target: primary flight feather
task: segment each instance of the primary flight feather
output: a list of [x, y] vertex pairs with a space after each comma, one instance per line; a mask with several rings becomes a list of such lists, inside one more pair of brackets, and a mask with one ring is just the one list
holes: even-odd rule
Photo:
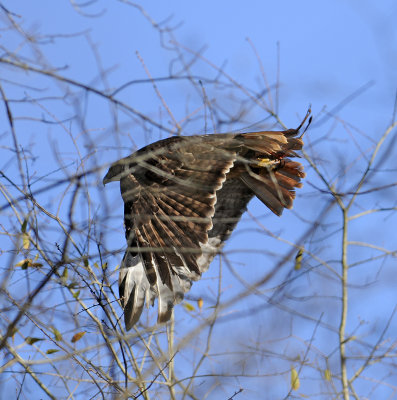
[[121, 194], [124, 202], [124, 218], [127, 247], [120, 269], [119, 282], [120, 299], [124, 309], [125, 326], [128, 331], [139, 319], [145, 304], [153, 304], [158, 297], [158, 322], [165, 322], [170, 319], [174, 304], [180, 302], [195, 280], [199, 279], [230, 235], [251, 199], [256, 195], [275, 215], [281, 215], [284, 208], [291, 208], [297, 187], [301, 187], [301, 179], [305, 176], [301, 164], [291, 160], [303, 146], [302, 138], [297, 136], [309, 112], [297, 129], [231, 134], [216, 134], [189, 136], [177, 136], [155, 142], [112, 164], [103, 180], [104, 184], [113, 181], [120, 181]]

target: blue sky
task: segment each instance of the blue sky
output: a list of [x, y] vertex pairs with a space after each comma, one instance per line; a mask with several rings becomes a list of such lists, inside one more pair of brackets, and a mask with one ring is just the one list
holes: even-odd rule
[[[246, 88], [259, 92], [265, 87], [261, 67], [271, 87], [279, 80], [279, 117], [289, 127], [296, 127], [311, 103], [314, 117], [313, 124], [306, 137], [308, 153], [318, 163], [320, 171], [342, 191], [349, 191], [364, 169], [373, 148], [391, 121], [397, 86], [397, 3], [393, 1], [238, 1], [176, 1], [139, 3], [153, 21], [175, 27], [173, 39], [180, 43], [186, 61], [193, 60], [192, 52], [200, 52], [211, 64], [202, 59], [192, 66], [191, 74], [213, 80], [220, 73], [210, 65], [222, 66], [227, 75]], [[104, 193], [100, 183], [107, 164], [154, 140], [164, 137], [168, 134], [149, 124], [143, 128], [126, 110], [112, 106], [108, 100], [31, 72], [25, 72], [1, 65], [0, 79], [9, 99], [62, 95], [67, 90], [70, 94], [65, 101], [43, 100], [26, 103], [12, 102], [19, 145], [35, 154], [28, 163], [33, 180], [32, 190], [82, 170], [77, 153], [87, 158], [87, 166], [104, 165], [103, 171], [88, 179], [93, 203], [90, 218], [95, 215], [108, 230], [103, 243], [108, 251], [123, 248], [122, 203], [117, 185], [109, 185]], [[58, 74], [109, 93], [129, 81], [148, 78], [147, 69], [154, 78], [177, 73], [180, 64], [173, 62], [177, 53], [161, 48], [159, 33], [139, 10], [122, 1], [97, 1], [81, 7], [74, 3], [38, 0], [34, 2], [2, 1], [3, 5], [16, 14], [16, 21], [39, 40], [32, 46], [19, 34], [5, 32], [3, 45], [30, 63], [40, 58], [36, 66], [54, 69]], [[244, 328], [273, 339], [283, 338], [277, 351], [292, 357], [302, 355], [321, 314], [322, 322], [338, 326], [339, 286], [318, 263], [318, 259], [306, 256], [304, 273], [294, 275], [279, 306], [268, 306], [262, 297], [251, 296], [232, 307], [232, 314], [263, 305], [264, 311], [249, 317], [220, 324], [214, 341], [220, 348], [229, 350], [237, 342], [253, 340]], [[355, 332], [370, 343], [375, 344], [395, 305], [393, 262], [386, 260], [368, 263], [351, 271], [352, 282], [348, 332]], [[248, 209], [270, 232], [294, 243], [321, 214], [331, 197], [318, 176], [303, 160], [308, 175], [304, 188], [299, 190], [293, 211], [285, 213], [281, 219], [273, 216], [255, 199]], [[226, 248], [233, 266], [242, 278], [252, 283], [292, 247], [268, 235], [247, 213]], [[394, 226], [396, 219], [391, 212], [352, 221], [348, 239], [393, 251], [395, 247]], [[340, 211], [335, 208], [320, 221], [325, 225], [302, 243], [310, 252], [337, 269], [340, 256]], [[173, 131], [176, 127], [150, 83], [127, 86], [115, 97]], [[202, 94], [187, 81], [158, 82], [159, 92], [178, 122], [203, 104]], [[222, 125], [221, 131], [262, 127], [278, 127], [261, 107], [251, 103], [240, 122]], [[394, 181], [396, 152], [390, 137], [378, 156], [388, 155], [366, 188]], [[236, 111], [244, 93], [203, 82], [209, 97], [231, 112]], [[319, 352], [310, 361], [321, 364], [319, 353], [330, 355], [330, 362], [337, 374], [338, 361], [332, 350], [337, 344], [336, 337], [321, 325], [314, 340]], [[361, 197], [351, 214], [378, 207], [394, 207], [395, 188]], [[248, 390], [237, 398], [253, 398], [265, 388], [278, 396], [285, 395], [285, 374], [276, 381], [240, 381]], [[13, 147], [6, 118], [0, 118], [0, 130], [4, 143], [0, 151], [1, 169], [18, 180], [8, 146]], [[219, 261], [188, 294], [192, 300], [202, 296], [213, 302]], [[202, 110], [183, 127], [183, 134], [210, 132], [214, 129], [209, 118], [205, 123]], [[244, 287], [226, 267], [224, 275], [225, 300], [232, 298]], [[352, 246], [348, 256], [350, 263], [379, 255], [375, 248]], [[54, 212], [70, 197], [51, 191], [38, 198]], [[291, 277], [292, 261], [276, 275], [264, 292], [265, 297], [287, 277]], [[310, 370], [302, 381], [302, 393], [311, 394], [321, 387]], [[180, 336], [188, 329], [190, 321], [182, 308], [175, 314], [181, 319]], [[285, 307], [304, 313], [314, 320], [296, 318]], [[369, 376], [376, 380], [384, 372], [381, 367]], [[120, 262], [122, 253], [109, 260], [113, 267]], [[391, 395], [382, 384], [377, 396]], [[366, 395], [367, 382], [360, 382], [361, 395]], [[269, 369], [256, 360], [259, 370], [269, 374]], [[87, 219], [88, 211], [82, 206], [81, 221]], [[105, 202], [111, 211], [103, 221]], [[53, 236], [60, 239], [63, 233], [54, 228]], [[167, 34], [165, 45], [173, 46]], [[281, 370], [289, 369], [289, 363], [284, 363]], [[10, 243], [5, 241], [2, 247], [9, 249]], [[225, 75], [221, 82], [230, 83]]]

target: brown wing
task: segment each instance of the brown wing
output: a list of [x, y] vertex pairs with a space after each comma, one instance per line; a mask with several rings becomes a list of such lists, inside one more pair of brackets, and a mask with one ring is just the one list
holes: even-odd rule
[[201, 253], [201, 246], [208, 241], [208, 232], [212, 227], [212, 218], [216, 201], [216, 191], [221, 188], [227, 174], [235, 161], [236, 152], [231, 149], [215, 148], [200, 137], [174, 139], [168, 142], [150, 146], [137, 154], [149, 154], [146, 160], [141, 160], [138, 167], [133, 174], [140, 188], [140, 195], [131, 204], [131, 212], [135, 217], [135, 223], [134, 228], [139, 247], [149, 247], [155, 250], [147, 254], [152, 266], [158, 266], [158, 274], [162, 283], [166, 285], [172, 290], [172, 275], [176, 273], [175, 268], [186, 268], [185, 274], [191, 279], [198, 279], [200, 275], [200, 269], [197, 260]]
[[[198, 261], [202, 252], [202, 248], [208, 241], [208, 232], [212, 227], [212, 217], [215, 210], [216, 192], [222, 185], [236, 157], [236, 150], [223, 145], [218, 149], [201, 137], [178, 137], [164, 140], [148, 146], [122, 161], [124, 169], [116, 165], [121, 185], [121, 191], [125, 204], [125, 219], [126, 235], [130, 253], [140, 253], [134, 261], [131, 255], [125, 255], [120, 276], [120, 295], [124, 297], [124, 306], [134, 297], [125, 311], [125, 318], [127, 330], [139, 319], [144, 299], [159, 298], [159, 322], [169, 320], [174, 304], [182, 299], [185, 292], [190, 289], [191, 281], [199, 279], [201, 275], [201, 269]], [[139, 271], [139, 282], [145, 289], [137, 294], [135, 284], [129, 282], [138, 280], [134, 271]], [[217, 141], [225, 143], [232, 138], [225, 136]], [[110, 170], [105, 181], [112, 180]], [[141, 262], [148, 282], [142, 276], [142, 267]], [[134, 263], [134, 267], [128, 264]]]
[[190, 288], [192, 280], [199, 279], [236, 225], [251, 198], [255, 195], [275, 213], [280, 215], [284, 207], [290, 208], [295, 195], [294, 188], [300, 186], [300, 180], [304, 175], [300, 164], [289, 160], [303, 145], [302, 139], [296, 138], [299, 129], [280, 132], [259, 132], [243, 134], [219, 134], [165, 139], [148, 146], [114, 164], [104, 179], [104, 183], [120, 179], [121, 191], [125, 205], [125, 224], [128, 247], [120, 270], [120, 294], [124, 307], [126, 328], [130, 329], [139, 319], [145, 302], [152, 303], [158, 297], [158, 322], [164, 322], [170, 318], [174, 304], [180, 301]]
[[[232, 232], [242, 215], [246, 210], [249, 202], [255, 195], [273, 212], [280, 217], [284, 208], [291, 208], [295, 195], [295, 188], [303, 186], [300, 181], [305, 176], [301, 163], [291, 161], [288, 157], [297, 157], [296, 151], [301, 150], [303, 143], [302, 138], [295, 138], [308, 115], [298, 128], [280, 132], [266, 131], [236, 135], [234, 139], [240, 142], [238, 149], [235, 163], [228, 173], [225, 181], [220, 189], [216, 193], [217, 201], [215, 205], [215, 212], [212, 219], [213, 223], [212, 229], [208, 232], [210, 252], [204, 253], [201, 257], [201, 272], [206, 271], [214, 256], [221, 248]], [[215, 140], [218, 135], [212, 135]]]

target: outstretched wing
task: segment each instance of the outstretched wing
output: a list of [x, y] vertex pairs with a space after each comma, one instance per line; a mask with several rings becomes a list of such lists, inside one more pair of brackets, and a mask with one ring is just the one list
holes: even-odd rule
[[[237, 139], [242, 141], [235, 162], [222, 186], [216, 193], [217, 200], [215, 206], [215, 212], [213, 218], [213, 226], [208, 233], [209, 242], [215, 244], [218, 251], [229, 237], [242, 215], [246, 210], [249, 202], [255, 195], [274, 213], [280, 217], [285, 207], [291, 209], [295, 195], [295, 188], [302, 187], [301, 180], [305, 175], [301, 164], [290, 160], [288, 157], [299, 157], [295, 152], [301, 150], [303, 144], [302, 139], [295, 137], [307, 117], [298, 128], [280, 132], [266, 131], [236, 135]], [[207, 269], [216, 252], [213, 251], [202, 256], [208, 262], [203, 270]]]
[[191, 281], [199, 279], [234, 228], [251, 198], [255, 195], [275, 213], [280, 215], [284, 207], [290, 208], [295, 195], [294, 188], [300, 186], [300, 180], [304, 175], [300, 164], [289, 160], [302, 146], [302, 140], [296, 137], [299, 129], [280, 132], [259, 132], [243, 134], [220, 134], [169, 138], [150, 145], [112, 165], [104, 179], [104, 183], [114, 180], [120, 180], [121, 193], [125, 204], [125, 224], [128, 247], [122, 262], [119, 281], [120, 295], [124, 308], [126, 329], [130, 329], [138, 320], [145, 303], [150, 304], [158, 296], [158, 322], [165, 322], [170, 318], [174, 304], [180, 302], [191, 286]]
[[[144, 148], [123, 160], [124, 168], [115, 165], [119, 174], [122, 195], [125, 205], [125, 223], [128, 248], [122, 264], [120, 276], [120, 294], [124, 299], [126, 326], [128, 330], [139, 319], [145, 299], [151, 302], [154, 297], [158, 297], [159, 312], [158, 317], [159, 322], [167, 321], [171, 315], [173, 305], [183, 299], [184, 293], [190, 289], [191, 281], [199, 279], [206, 260], [200, 255], [211, 250], [208, 246], [208, 232], [212, 227], [212, 218], [215, 212], [216, 192], [222, 185], [236, 157], [236, 150], [225, 145], [217, 148], [201, 137], [176, 137], [155, 143]], [[223, 136], [222, 143], [230, 141], [232, 137]], [[105, 180], [111, 180], [110, 170]]]

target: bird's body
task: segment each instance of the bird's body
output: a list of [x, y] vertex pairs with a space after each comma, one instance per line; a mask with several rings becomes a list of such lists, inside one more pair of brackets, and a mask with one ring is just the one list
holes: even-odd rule
[[174, 305], [182, 300], [185, 293], [190, 289], [192, 282], [200, 278], [233, 230], [252, 197], [256, 196], [276, 214], [280, 216], [284, 208], [291, 208], [295, 193], [294, 189], [301, 186], [300, 180], [305, 176], [301, 164], [290, 160], [303, 145], [302, 139], [296, 137], [302, 124], [297, 129], [275, 132], [269, 131], [240, 134], [220, 134], [173, 137], [156, 142], [113, 164], [104, 179], [104, 183], [119, 180], [124, 204], [124, 217], [127, 242], [128, 246], [121, 265], [119, 281], [120, 296], [124, 311], [127, 331], [138, 321], [145, 303], [152, 304], [158, 298], [158, 323], [169, 320]]

